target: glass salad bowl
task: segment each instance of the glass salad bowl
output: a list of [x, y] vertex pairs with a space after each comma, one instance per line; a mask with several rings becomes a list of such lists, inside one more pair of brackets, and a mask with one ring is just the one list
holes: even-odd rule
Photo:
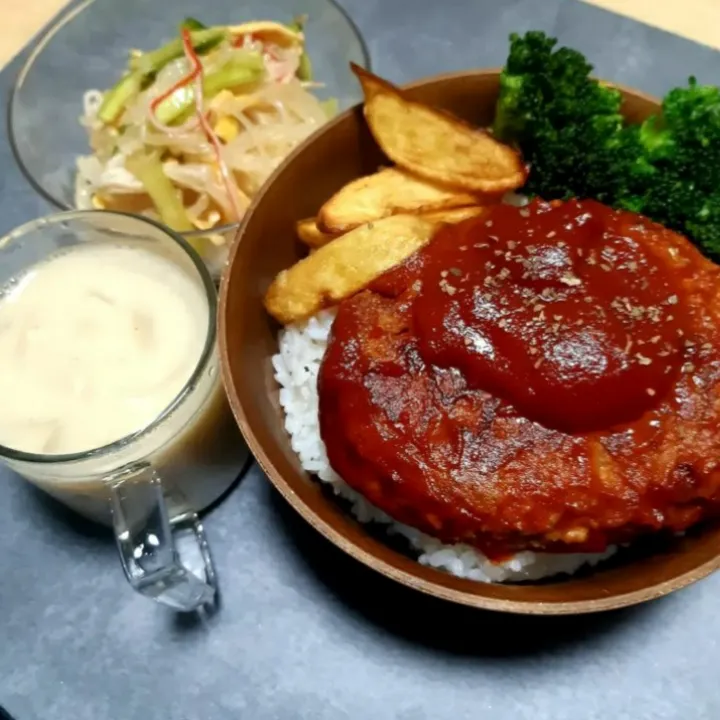
[[[231, 243], [251, 197], [290, 150], [334, 113], [361, 100], [360, 88], [348, 64], [368, 65], [367, 52], [357, 30], [341, 8], [331, 0], [175, 0], [171, 4], [147, 0], [87, 0], [71, 7], [43, 35], [20, 72], [10, 99], [8, 125], [11, 145], [21, 169], [35, 189], [60, 209], [97, 208], [148, 214], [175, 228], [199, 251], [216, 277], [220, 275]], [[194, 101], [197, 87], [202, 87], [200, 103]]]

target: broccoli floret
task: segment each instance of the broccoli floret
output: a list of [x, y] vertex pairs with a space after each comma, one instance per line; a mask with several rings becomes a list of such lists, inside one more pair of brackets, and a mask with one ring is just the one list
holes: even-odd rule
[[704, 202], [693, 216], [687, 218], [682, 229], [688, 237], [692, 239], [713, 259], [720, 260], [720, 191], [706, 196]]
[[720, 190], [702, 190], [697, 182], [679, 168], [667, 167], [661, 170], [654, 167], [651, 175], [642, 186], [638, 186], [638, 195], [622, 197], [613, 205], [639, 212], [669, 228], [683, 234], [699, 246], [702, 251], [713, 259], [720, 260]]
[[664, 99], [661, 115], [634, 126], [625, 125], [621, 112], [621, 93], [590, 78], [592, 68], [582, 54], [567, 48], [556, 49], [556, 41], [540, 32], [529, 32], [523, 37], [512, 35], [510, 53], [502, 75], [494, 131], [499, 138], [517, 145], [532, 168], [524, 191], [550, 199], [575, 197], [596, 199], [608, 204], [641, 213], [674, 230], [685, 234], [709, 255], [720, 258], [720, 88], [699, 85], [692, 77], [687, 87], [673, 89]]
[[648, 119], [640, 128], [639, 135], [651, 173], [636, 183], [644, 198], [642, 212], [670, 228], [685, 234], [693, 240], [710, 256], [720, 259], [720, 90], [713, 86], [699, 86], [694, 78], [690, 78], [688, 86], [671, 90], [663, 100], [661, 117]]
[[518, 144], [531, 167], [531, 173], [525, 191], [548, 198], [591, 197], [607, 201], [626, 192], [625, 183], [632, 165], [642, 152], [637, 135], [625, 134], [623, 126], [623, 118], [620, 112], [622, 97], [616, 89], [601, 85], [590, 77], [592, 67], [581, 53], [567, 48], [554, 49], [557, 41], [541, 32], [529, 32], [524, 36], [512, 35], [510, 54], [501, 76], [501, 88], [493, 131], [498, 138]]
[[670, 133], [661, 117], [652, 116], [641, 125], [639, 129], [639, 140], [645, 152], [645, 156], [648, 161], [655, 161], [668, 158], [674, 154], [675, 150], [675, 143], [671, 133]]
[[720, 88], [698, 85], [695, 78], [690, 78], [687, 87], [672, 89], [663, 100], [662, 117], [656, 121], [646, 121], [643, 127], [650, 125], [644, 132], [644, 144], [651, 160], [661, 170], [669, 168], [688, 180], [692, 180], [699, 189], [710, 192], [720, 185], [720, 166], [717, 161], [720, 157]]

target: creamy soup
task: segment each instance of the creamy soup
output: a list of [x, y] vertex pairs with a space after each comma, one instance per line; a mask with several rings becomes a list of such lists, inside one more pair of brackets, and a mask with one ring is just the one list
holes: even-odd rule
[[107, 445], [150, 424], [178, 395], [196, 367], [207, 335], [208, 305], [202, 289], [181, 267], [151, 250], [89, 243], [37, 265], [0, 299], [0, 443], [15, 449], [40, 454], [74, 453]]
[[[49, 457], [98, 449], [147, 428], [172, 405], [188, 383], [202, 358], [211, 320], [206, 289], [190, 269], [155, 251], [138, 246], [87, 242], [37, 264], [3, 290], [0, 301], [0, 444], [12, 449]], [[218, 376], [216, 355], [214, 351], [190, 389], [162, 422], [118, 450], [72, 463], [13, 463], [18, 471], [93, 520], [107, 521], [107, 478], [130, 463], [149, 462], [158, 470], [177, 511], [200, 509], [217, 498], [237, 474], [247, 453], [233, 424]]]

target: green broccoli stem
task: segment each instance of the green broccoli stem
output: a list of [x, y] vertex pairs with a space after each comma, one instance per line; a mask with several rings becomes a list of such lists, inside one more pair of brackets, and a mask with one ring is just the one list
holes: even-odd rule
[[523, 128], [522, 115], [516, 106], [516, 97], [520, 94], [522, 86], [522, 78], [511, 76], [504, 70], [500, 79], [500, 91], [497, 103], [495, 116], [492, 128], [494, 136], [505, 142], [520, 142]]

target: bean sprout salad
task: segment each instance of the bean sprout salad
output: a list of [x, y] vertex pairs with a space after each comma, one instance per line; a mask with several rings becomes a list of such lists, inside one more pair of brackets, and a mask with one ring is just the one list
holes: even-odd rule
[[208, 231], [191, 236], [191, 242], [207, 261], [223, 255], [228, 240], [220, 230], [241, 220], [252, 198], [283, 158], [298, 144], [336, 112], [334, 100], [321, 102], [310, 92], [321, 85], [313, 81], [311, 63], [305, 50], [304, 17], [288, 25], [267, 21], [254, 21], [235, 26], [206, 27], [192, 18], [181, 23], [178, 37], [160, 48], [146, 52], [131, 50], [127, 69], [116, 85], [107, 91], [89, 90], [84, 95], [81, 123], [87, 129], [92, 153], [77, 159], [76, 202], [77, 207], [118, 210], [151, 216], [179, 232]]

